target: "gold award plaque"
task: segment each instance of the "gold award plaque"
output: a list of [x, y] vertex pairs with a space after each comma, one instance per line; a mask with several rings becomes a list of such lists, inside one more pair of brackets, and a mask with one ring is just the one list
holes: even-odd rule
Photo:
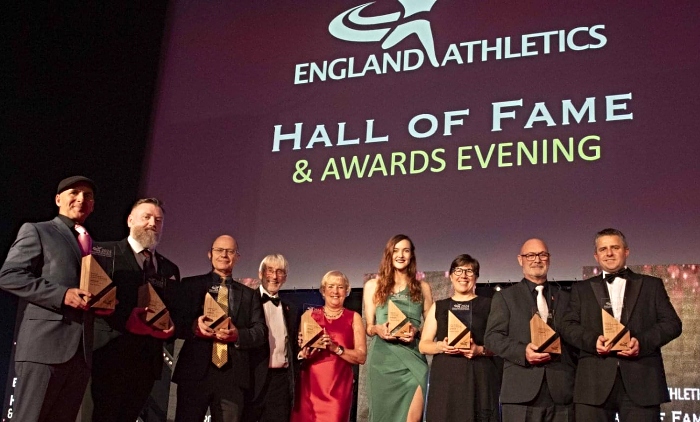
[[411, 332], [411, 325], [408, 319], [404, 313], [388, 298], [388, 313], [389, 331], [391, 335], [398, 337], [405, 337], [410, 336]]
[[611, 351], [620, 351], [629, 350], [630, 334], [629, 330], [622, 324], [618, 321], [604, 309], [602, 309], [603, 335], [606, 340], [604, 344], [607, 345], [612, 344]]
[[561, 354], [561, 342], [558, 334], [547, 324], [546, 324], [538, 314], [534, 314], [530, 321], [531, 341], [537, 348], [537, 353], [546, 353]]
[[450, 310], [448, 312], [448, 345], [461, 350], [467, 350], [471, 348], [471, 333], [467, 326]]
[[111, 279], [93, 256], [94, 255], [87, 255], [82, 258], [80, 284], [80, 289], [88, 291], [93, 295], [87, 304], [92, 308], [105, 309], [115, 309], [116, 303], [116, 288]]
[[203, 314], [208, 320], [205, 322], [208, 327], [214, 330], [224, 329], [228, 328], [229, 319], [227, 313], [217, 301], [210, 293], [206, 293], [204, 304]]
[[302, 347], [310, 347], [322, 349], [327, 347], [320, 341], [323, 334], [323, 329], [316, 321], [311, 314], [311, 312], [305, 312], [302, 316], [301, 321]]
[[146, 283], [139, 288], [138, 297], [138, 306], [142, 308], [148, 308], [145, 318], [146, 323], [160, 330], [168, 330], [171, 326], [169, 312], [162, 300], [150, 283]]

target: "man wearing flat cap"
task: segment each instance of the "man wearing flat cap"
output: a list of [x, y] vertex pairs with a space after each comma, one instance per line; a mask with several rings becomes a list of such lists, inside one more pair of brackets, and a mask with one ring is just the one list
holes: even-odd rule
[[94, 208], [95, 182], [83, 176], [73, 176], [59, 182], [55, 200], [59, 214], [53, 220], [22, 225], [0, 272], [0, 288], [19, 297], [18, 316], [20, 320], [15, 351], [15, 371], [18, 379], [15, 391], [16, 404], [13, 419], [24, 422], [45, 421], [74, 422], [90, 375], [94, 314], [90, 312], [87, 302], [92, 294], [79, 288], [82, 257], [90, 253], [92, 241], [82, 225]]

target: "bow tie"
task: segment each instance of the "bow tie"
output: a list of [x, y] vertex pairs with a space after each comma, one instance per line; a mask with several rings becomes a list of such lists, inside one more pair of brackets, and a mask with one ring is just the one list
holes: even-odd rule
[[278, 297], [272, 297], [269, 295], [265, 293], [263, 293], [262, 298], [262, 302], [263, 304], [269, 301], [271, 301], [274, 306], [279, 306], [281, 299]]
[[611, 283], [618, 277], [625, 279], [629, 276], [629, 269], [625, 268], [615, 273], [609, 273], [605, 275], [604, 279], [607, 283]]

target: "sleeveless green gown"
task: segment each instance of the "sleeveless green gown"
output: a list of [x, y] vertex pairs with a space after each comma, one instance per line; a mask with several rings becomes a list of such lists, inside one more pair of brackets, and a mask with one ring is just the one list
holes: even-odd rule
[[[426, 359], [418, 350], [418, 339], [410, 343], [398, 342], [388, 342], [375, 335], [370, 341], [367, 363], [368, 369], [368, 390], [369, 418], [370, 422], [405, 422], [411, 402], [418, 387], [420, 387], [425, 401], [428, 368]], [[421, 326], [423, 307], [422, 302], [411, 302], [408, 287], [402, 291], [388, 297], [407, 316], [413, 326], [417, 328]], [[384, 324], [387, 320], [388, 302], [376, 308], [376, 324]]]

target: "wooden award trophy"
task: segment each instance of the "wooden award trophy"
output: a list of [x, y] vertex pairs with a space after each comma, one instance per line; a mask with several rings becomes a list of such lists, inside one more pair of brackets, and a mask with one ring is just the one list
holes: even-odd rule
[[210, 328], [214, 330], [227, 329], [230, 321], [227, 313], [217, 301], [210, 293], [206, 293], [204, 304], [204, 312], [203, 314], [206, 318], [205, 324]]
[[546, 353], [561, 354], [561, 342], [558, 334], [536, 313], [532, 317], [530, 321], [531, 341], [537, 348], [537, 353]]
[[448, 345], [461, 350], [467, 350], [471, 348], [471, 333], [467, 326], [450, 310], [448, 312]]
[[150, 283], [146, 283], [140, 287], [138, 293], [138, 306], [142, 308], [149, 308], [145, 316], [145, 322], [157, 329], [162, 330], [166, 330], [171, 327], [170, 316], [169, 312], [162, 300]]
[[301, 320], [302, 348], [309, 347], [323, 349], [327, 346], [320, 341], [324, 331], [312, 316], [311, 312], [306, 312], [302, 315]]
[[391, 335], [397, 337], [406, 337], [411, 335], [411, 323], [403, 312], [388, 298], [388, 320], [389, 324], [388, 328]]
[[607, 339], [604, 343], [605, 346], [612, 344], [611, 351], [620, 351], [629, 350], [630, 334], [629, 330], [622, 324], [615, 319], [606, 309], [602, 309], [603, 336]]
[[88, 291], [93, 295], [87, 304], [92, 308], [114, 310], [116, 305], [116, 287], [110, 278], [92, 254], [82, 257], [80, 283], [80, 289]]

